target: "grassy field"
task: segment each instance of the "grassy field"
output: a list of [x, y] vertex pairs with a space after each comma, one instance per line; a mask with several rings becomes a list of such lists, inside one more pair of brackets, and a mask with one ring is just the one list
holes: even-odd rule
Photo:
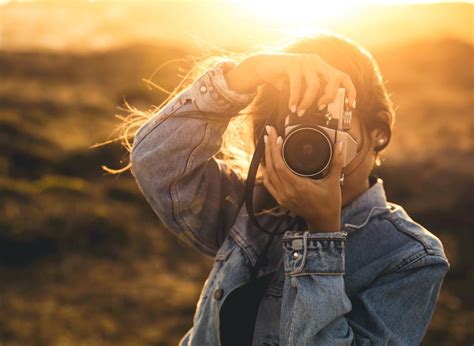
[[[121, 167], [127, 161], [126, 152], [117, 144], [91, 149], [90, 145], [107, 140], [119, 122], [114, 116], [125, 97], [131, 104], [145, 109], [164, 100], [157, 90], [148, 90], [140, 78], [146, 78], [164, 61], [185, 56], [187, 52], [167, 46], [135, 46], [103, 53], [87, 54], [0, 51], [0, 261], [0, 344], [5, 345], [174, 345], [189, 327], [197, 298], [212, 261], [181, 245], [161, 224], [140, 193], [129, 172], [116, 176], [105, 174], [99, 166]], [[471, 288], [474, 284], [472, 219], [474, 180], [474, 117], [474, 77], [472, 67], [473, 46], [464, 42], [446, 39], [437, 41], [423, 41], [374, 52], [396, 105], [398, 117], [391, 147], [378, 173], [384, 180], [389, 200], [402, 204], [413, 217], [442, 239], [452, 266], [445, 282], [425, 344], [461, 345], [472, 344], [474, 319]], [[154, 80], [170, 90], [178, 81], [176, 64], [156, 75]]]

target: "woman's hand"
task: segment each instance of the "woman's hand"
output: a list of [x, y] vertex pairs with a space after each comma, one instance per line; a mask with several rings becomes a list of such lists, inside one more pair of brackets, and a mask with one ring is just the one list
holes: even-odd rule
[[320, 87], [321, 81], [325, 83], [324, 93], [318, 101], [318, 107], [321, 109], [334, 100], [338, 87], [342, 86], [346, 89], [350, 107], [355, 108], [356, 91], [349, 75], [330, 66], [317, 54], [300, 54], [278, 53], [274, 54], [261, 54], [253, 55], [245, 59], [236, 66], [225, 73], [225, 78], [230, 89], [241, 93], [254, 92], [259, 84], [268, 83], [277, 86], [286, 79], [290, 84], [289, 110], [301, 117], [314, 101]]
[[308, 224], [310, 232], [336, 232], [340, 231], [340, 220], [342, 199], [341, 195], [340, 180], [340, 176], [342, 168], [342, 142], [338, 142], [334, 147], [334, 153], [329, 174], [325, 178], [317, 180], [299, 176], [290, 171], [284, 162], [281, 154], [282, 144], [282, 137], [277, 135], [275, 127], [267, 126], [267, 130], [268, 136], [265, 134], [265, 167], [263, 175], [264, 179], [263, 181], [264, 185], [278, 203], [294, 213], [304, 218]]

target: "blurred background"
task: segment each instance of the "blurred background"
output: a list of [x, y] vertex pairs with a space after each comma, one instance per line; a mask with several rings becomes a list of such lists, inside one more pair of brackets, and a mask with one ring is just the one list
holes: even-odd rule
[[118, 142], [96, 148], [90, 146], [114, 138], [125, 101], [142, 110], [161, 103], [167, 95], [146, 85], [146, 78], [170, 91], [180, 80], [178, 68], [187, 67], [179, 61], [171, 63], [152, 76], [154, 70], [164, 62], [192, 56], [261, 50], [316, 30], [331, 30], [355, 40], [371, 51], [378, 62], [397, 109], [396, 128], [386, 158], [377, 172], [384, 180], [389, 200], [403, 205], [412, 217], [442, 239], [451, 264], [424, 345], [472, 345], [474, 341], [473, 268], [474, 110], [474, 5], [470, 3], [391, 1], [370, 2], [342, 1], [191, 1], [17, 2], [0, 0], [0, 345], [175, 345], [190, 326], [198, 295], [211, 266], [211, 260], [182, 245], [162, 225], [140, 193], [129, 171], [116, 176], [103, 172], [101, 164], [117, 169], [127, 164], [127, 154]]

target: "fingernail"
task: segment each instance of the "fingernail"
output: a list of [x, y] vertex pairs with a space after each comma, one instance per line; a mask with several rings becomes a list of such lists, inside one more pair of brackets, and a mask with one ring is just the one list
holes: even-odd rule
[[266, 128], [265, 126], [267, 134], [270, 135], [271, 130], [269, 125], [266, 125]]
[[326, 106], [325, 104], [321, 104], [318, 108], [319, 110], [323, 110]]
[[300, 117], [305, 113], [305, 112], [306, 111], [302, 109], [300, 110], [299, 110], [297, 114], [299, 118]]
[[340, 155], [342, 154], [343, 144], [342, 142], [338, 142], [337, 151], [338, 149], [338, 154]]
[[279, 146], [282, 142], [283, 141], [281, 136], [280, 135], [277, 139], [277, 141], [276, 141]]
[[352, 106], [353, 109], [357, 108], [356, 107], [356, 100], [354, 99]]
[[292, 113], [295, 113], [297, 108], [297, 106], [295, 105], [293, 105], [290, 110], [291, 110]]
[[264, 135], [264, 141], [266, 145], [268, 141], [268, 136], [266, 135]]

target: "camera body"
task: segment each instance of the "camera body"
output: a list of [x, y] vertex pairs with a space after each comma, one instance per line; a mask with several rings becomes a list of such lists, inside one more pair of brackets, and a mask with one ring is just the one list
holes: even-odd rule
[[333, 156], [333, 148], [337, 141], [343, 141], [343, 167], [347, 166], [357, 154], [358, 143], [348, 132], [351, 126], [352, 118], [352, 112], [348, 105], [345, 88], [338, 88], [335, 100], [320, 111], [317, 106], [317, 102], [323, 90], [320, 91], [315, 100], [301, 118], [288, 110], [289, 90], [285, 87], [280, 98], [279, 119], [284, 119], [284, 133], [282, 147], [282, 156], [285, 164], [294, 174], [315, 179], [322, 179], [329, 173]]

